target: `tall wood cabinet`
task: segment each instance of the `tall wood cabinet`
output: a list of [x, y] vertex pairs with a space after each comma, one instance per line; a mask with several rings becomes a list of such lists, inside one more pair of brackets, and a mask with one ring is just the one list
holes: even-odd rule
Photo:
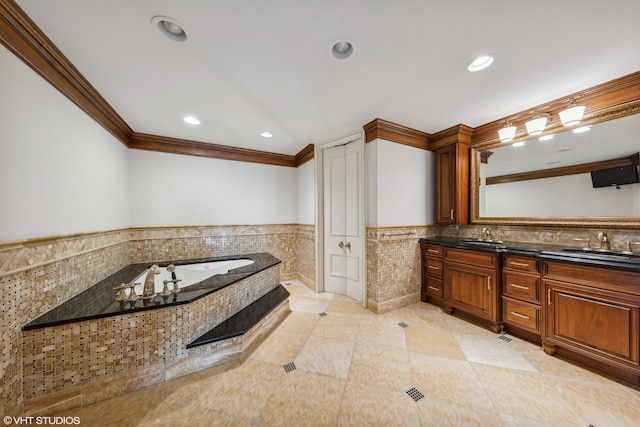
[[455, 224], [460, 225], [469, 224], [469, 184], [470, 162], [470, 146], [462, 143], [454, 143], [435, 150], [436, 156], [436, 223], [443, 225], [450, 225]]

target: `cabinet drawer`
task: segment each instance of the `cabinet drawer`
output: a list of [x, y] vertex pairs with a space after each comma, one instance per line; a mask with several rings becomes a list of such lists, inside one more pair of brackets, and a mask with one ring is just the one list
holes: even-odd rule
[[538, 276], [522, 274], [504, 271], [503, 291], [504, 295], [528, 300], [532, 302], [539, 302], [539, 291], [540, 279]]
[[444, 249], [442, 246], [432, 245], [426, 245], [426, 249], [425, 254], [430, 257], [432, 256], [439, 257], [443, 257], [444, 253]]
[[486, 252], [446, 248], [446, 257], [447, 261], [453, 261], [486, 267], [497, 267], [498, 254], [492, 253], [488, 253]]
[[443, 276], [443, 262], [442, 260], [432, 259], [427, 259], [426, 266], [426, 274], [429, 276], [434, 276], [440, 278], [444, 277]]
[[539, 332], [539, 319], [540, 307], [536, 305], [510, 299], [506, 297], [503, 297], [503, 319], [505, 323], [509, 323], [538, 332]]
[[427, 283], [427, 287], [426, 291], [428, 295], [434, 296], [439, 298], [443, 298], [444, 294], [443, 281], [438, 279], [428, 278]]
[[539, 262], [534, 258], [510, 255], [505, 255], [505, 260], [503, 268], [508, 269], [521, 271], [536, 272], [538, 271], [537, 266]]

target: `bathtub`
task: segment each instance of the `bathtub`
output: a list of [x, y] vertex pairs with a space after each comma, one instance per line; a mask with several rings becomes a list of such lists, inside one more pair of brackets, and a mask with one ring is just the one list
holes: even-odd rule
[[[252, 264], [256, 261], [249, 259], [234, 259], [232, 260], [226, 260], [180, 265], [176, 265], [174, 271], [177, 279], [182, 279], [178, 284], [180, 289], [196, 284], [216, 275], [226, 274], [231, 270]], [[163, 280], [172, 280], [172, 275], [166, 267], [160, 267], [160, 274], [155, 275], [155, 293], [160, 293], [163, 289], [164, 285]], [[142, 295], [145, 278], [149, 269], [146, 269], [132, 281], [135, 283], [141, 283], [134, 288], [137, 295]], [[169, 290], [173, 289], [173, 283], [168, 283]]]

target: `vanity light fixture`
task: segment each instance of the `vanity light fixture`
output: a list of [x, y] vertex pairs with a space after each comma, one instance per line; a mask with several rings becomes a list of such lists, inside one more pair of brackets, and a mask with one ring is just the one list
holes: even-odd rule
[[183, 119], [183, 121], [189, 124], [196, 125], [200, 124], [200, 120], [193, 116], [185, 116]]
[[514, 139], [517, 128], [508, 120], [505, 121], [505, 126], [498, 131], [500, 140], [502, 142], [509, 142], [513, 140]]
[[473, 72], [480, 71], [490, 66], [494, 60], [494, 57], [491, 55], [482, 55], [473, 60], [467, 67], [468, 71]]
[[547, 123], [550, 118], [550, 114], [546, 113], [539, 113], [541, 114], [536, 113], [534, 117], [530, 120], [525, 123], [527, 129], [527, 133], [531, 136], [539, 135], [543, 133]]
[[559, 115], [563, 126], [571, 126], [580, 123], [584, 114], [585, 106], [576, 106], [575, 98], [571, 98], [570, 104], [568, 108], [564, 110], [559, 112]]
[[156, 16], [152, 18], [152, 26], [156, 27], [161, 33], [172, 40], [180, 42], [186, 41], [187, 37], [186, 33], [181, 26], [177, 21], [171, 18], [164, 16]]
[[260, 137], [261, 136], [265, 138], [270, 138], [274, 135], [273, 134], [267, 131], [264, 131], [260, 133]]

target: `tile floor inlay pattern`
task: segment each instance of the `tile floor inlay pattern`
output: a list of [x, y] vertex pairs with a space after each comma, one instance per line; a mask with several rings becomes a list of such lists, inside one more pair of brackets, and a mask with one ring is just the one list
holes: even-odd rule
[[514, 337], [508, 342], [496, 339], [497, 335], [450, 315], [429, 304], [417, 303], [379, 315], [362, 308], [359, 303], [341, 295], [313, 293], [307, 286], [295, 280], [287, 285], [292, 313], [242, 360], [181, 377], [126, 395], [99, 402], [61, 415], [80, 418], [82, 426], [309, 426], [597, 426], [638, 426], [640, 418], [640, 392], [543, 353], [538, 346]]

